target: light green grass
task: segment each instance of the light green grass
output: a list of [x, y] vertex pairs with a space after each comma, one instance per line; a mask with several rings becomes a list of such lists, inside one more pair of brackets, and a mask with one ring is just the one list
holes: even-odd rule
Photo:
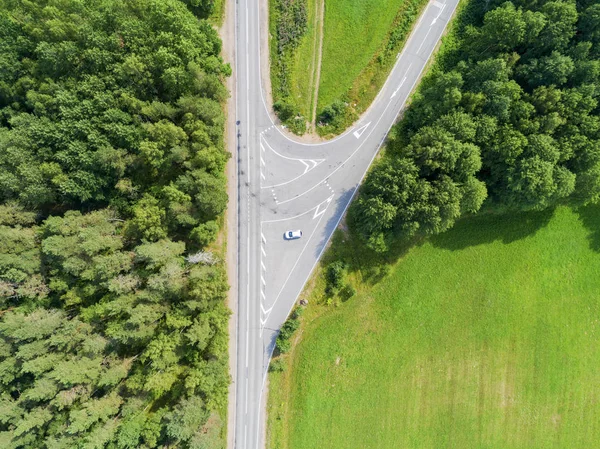
[[[300, 342], [288, 357], [291, 365], [285, 373], [270, 375], [269, 434], [271, 448], [389, 449], [529, 449], [554, 448], [585, 449], [597, 447], [600, 439], [600, 207], [590, 207], [577, 211], [562, 207], [552, 213], [526, 214], [509, 217], [484, 216], [461, 221], [450, 231], [409, 250], [382, 281], [373, 287], [359, 283], [359, 294], [337, 308], [311, 305], [305, 315]], [[369, 261], [338, 236], [331, 250], [353, 263], [355, 281], [366, 274]], [[317, 293], [323, 280], [316, 278]]]
[[345, 0], [327, 0], [325, 7], [324, 34], [321, 76], [318, 105], [319, 109], [331, 103], [349, 90], [360, 73], [365, 68], [385, 39], [388, 34], [400, 7], [407, 0], [365, 0], [361, 1]]

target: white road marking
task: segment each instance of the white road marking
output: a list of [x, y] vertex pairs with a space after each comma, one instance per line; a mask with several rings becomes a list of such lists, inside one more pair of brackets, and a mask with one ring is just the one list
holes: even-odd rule
[[266, 297], [264, 291], [260, 290], [262, 291], [260, 292], [262, 297], [264, 298], [262, 299], [266, 299]]
[[329, 197], [329, 198], [320, 203], [316, 206], [304, 212], [297, 215], [291, 217], [273, 220], [269, 220], [263, 221], [261, 223], [261, 227], [263, 224], [270, 223], [274, 223], [286, 221], [295, 219], [305, 215], [308, 214], [314, 210], [319, 208], [322, 204], [330, 202], [332, 197]]
[[265, 162], [261, 154], [260, 158], [261, 164], [262, 165], [264, 166], [265, 164]]
[[261, 245], [261, 249], [263, 256], [267, 257], [266, 256], [266, 253], [263, 247]]
[[261, 236], [262, 240], [265, 244], [267, 243], [266, 239], [263, 233], [261, 231]]
[[[431, 26], [435, 24], [445, 8], [446, 4], [442, 5], [440, 10], [438, 14], [432, 21], [430, 25]], [[436, 3], [438, 2], [433, 2]]]
[[263, 276], [261, 274], [261, 281], [263, 285], [266, 285], [266, 282]]
[[[315, 219], [325, 213], [328, 207], [334, 196], [332, 195], [324, 202], [317, 206], [317, 207], [313, 216], [313, 219]], [[320, 207], [322, 204], [326, 204], [325, 208], [321, 211], [319, 211]]]
[[446, 5], [436, 0], [431, 1], [432, 5], [443, 9]]
[[390, 98], [394, 98], [397, 94], [400, 89], [406, 80], [406, 75], [402, 80], [400, 84], [397, 88], [393, 93]]
[[266, 268], [264, 263], [261, 259], [261, 266], [264, 271], [266, 271]]
[[262, 302], [260, 306], [260, 307], [263, 314], [268, 315], [272, 311], [273, 307], [269, 308], [270, 309], [265, 310], [262, 304]]
[[[262, 151], [265, 151], [265, 145], [271, 151], [278, 156], [284, 159], [299, 162], [303, 164], [305, 168], [303, 173], [287, 181], [279, 183], [266, 186], [262, 186], [263, 189], [277, 187], [292, 183], [312, 170], [326, 160], [324, 159], [307, 159], [297, 158], [285, 156], [279, 153], [268, 143], [264, 137], [261, 137], [261, 142], [260, 144]], [[312, 166], [308, 164], [312, 164]]]
[[260, 173], [262, 179], [265, 180], [266, 180], [266, 178], [263, 172], [262, 173], [262, 169]]
[[361, 139], [360, 138], [364, 132], [369, 126], [372, 123], [370, 122], [353, 132], [353, 134], [357, 139]]

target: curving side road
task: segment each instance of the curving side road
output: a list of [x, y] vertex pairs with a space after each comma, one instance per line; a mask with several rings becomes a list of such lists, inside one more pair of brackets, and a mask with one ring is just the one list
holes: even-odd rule
[[[264, 447], [264, 391], [267, 369], [278, 330], [287, 317], [367, 170], [424, 69], [460, 0], [431, 0], [427, 5], [385, 84], [373, 104], [352, 129], [335, 139], [320, 144], [305, 144], [291, 139], [273, 123], [261, 89], [260, 48], [261, 24], [265, 19], [261, 0], [236, 0], [235, 17], [236, 134], [238, 178], [238, 262], [237, 359], [234, 383], [235, 393], [235, 415], [232, 421], [233, 446], [237, 449], [259, 449]], [[283, 232], [289, 229], [303, 229], [303, 238], [293, 241], [283, 241]]]

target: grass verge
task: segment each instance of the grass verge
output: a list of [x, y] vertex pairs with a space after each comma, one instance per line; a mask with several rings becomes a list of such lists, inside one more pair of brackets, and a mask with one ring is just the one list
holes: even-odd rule
[[317, 108], [321, 125], [317, 129], [320, 135], [338, 134], [353, 122], [371, 103], [387, 78], [399, 52], [402, 48], [415, 21], [427, 0], [368, 0], [361, 2], [351, 2], [347, 0], [334, 0], [326, 2], [322, 64]]
[[285, 371], [271, 373], [269, 402], [269, 447], [296, 449], [320, 447], [341, 448], [501, 448], [506, 449], [568, 447], [573, 449], [594, 447], [600, 436], [600, 417], [597, 361], [600, 356], [600, 296], [600, 206], [591, 206], [577, 210], [561, 207], [555, 211], [501, 217], [485, 215], [460, 221], [452, 230], [409, 248], [398, 248], [394, 257], [401, 257], [389, 270], [377, 271], [382, 261], [369, 258], [361, 247], [338, 232], [323, 264], [342, 259], [347, 264], [358, 295], [336, 307], [323, 305], [324, 278], [317, 273], [309, 289], [309, 303], [293, 350], [283, 360]]

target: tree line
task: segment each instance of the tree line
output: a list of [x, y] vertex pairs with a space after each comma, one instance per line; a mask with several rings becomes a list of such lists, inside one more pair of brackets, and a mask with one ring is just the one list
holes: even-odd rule
[[232, 70], [220, 59], [221, 42], [214, 28], [193, 14], [185, 3], [202, 16], [213, 1], [151, 0], [42, 0], [38, 1], [0, 0], [0, 446], [4, 448], [222, 448], [228, 386], [227, 278], [216, 240], [227, 199], [224, 168], [229, 156], [224, 147], [223, 102], [228, 95], [223, 82]]
[[392, 242], [419, 234], [435, 234], [449, 229], [460, 216], [484, 210], [495, 212], [541, 210], [561, 204], [583, 205], [600, 200], [600, 109], [597, 104], [600, 91], [600, 3], [593, 1], [537, 1], [517, 0], [510, 2], [493, 0], [489, 2], [470, 1], [462, 10], [431, 72], [423, 81], [403, 119], [392, 131], [385, 155], [369, 173], [349, 214], [352, 227], [369, 247], [380, 252], [386, 251]]

